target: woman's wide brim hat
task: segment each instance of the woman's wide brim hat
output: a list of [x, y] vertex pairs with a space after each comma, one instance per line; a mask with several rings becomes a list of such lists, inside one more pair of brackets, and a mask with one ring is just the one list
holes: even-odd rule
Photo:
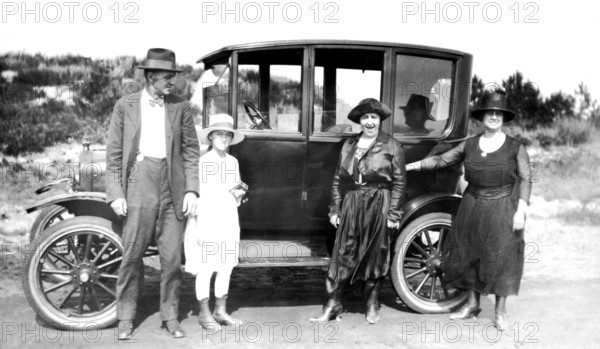
[[183, 70], [176, 68], [176, 60], [175, 53], [170, 50], [162, 48], [150, 48], [147, 53], [147, 58], [145, 64], [137, 67], [138, 69], [155, 70], [169, 71], [176, 72], [182, 72]]
[[356, 123], [360, 123], [360, 119], [362, 115], [370, 113], [375, 113], [379, 115], [381, 121], [387, 119], [392, 113], [389, 107], [383, 103], [379, 102], [377, 99], [371, 98], [366, 98], [359, 102], [358, 105], [351, 110], [348, 115], [348, 119]]
[[507, 122], [512, 121], [515, 117], [515, 113], [507, 108], [507, 95], [502, 92], [491, 92], [483, 95], [481, 102], [478, 108], [474, 109], [471, 113], [472, 117], [482, 122], [485, 112], [490, 111], [501, 111], [503, 114], [503, 122]]
[[416, 94], [411, 94], [405, 106], [400, 106], [399, 108], [404, 111], [410, 110], [419, 111], [423, 110], [429, 119], [435, 121], [435, 118], [432, 116], [431, 111], [433, 104], [428, 97], [422, 95]]
[[201, 130], [198, 137], [201, 143], [211, 145], [211, 142], [208, 138], [211, 132], [216, 131], [225, 131], [233, 133], [233, 138], [231, 144], [232, 145], [239, 143], [244, 139], [244, 135], [240, 131], [233, 129], [233, 117], [227, 114], [218, 114], [210, 116], [209, 122], [210, 121], [209, 127]]

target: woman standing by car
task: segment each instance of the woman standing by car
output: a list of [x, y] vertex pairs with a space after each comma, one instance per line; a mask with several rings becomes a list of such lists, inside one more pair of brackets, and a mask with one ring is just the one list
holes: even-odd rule
[[446, 153], [406, 165], [406, 170], [431, 170], [457, 163], [464, 162], [466, 180], [469, 184], [461, 201], [451, 232], [443, 243], [444, 254], [442, 264], [444, 287], [462, 289], [468, 291], [468, 302], [463, 308], [450, 315], [450, 319], [464, 319], [477, 316], [480, 311], [480, 295], [496, 294], [495, 325], [500, 330], [506, 330], [506, 296], [517, 295], [523, 271], [524, 255], [523, 228], [532, 185], [528, 173], [529, 160], [525, 148], [518, 141], [502, 132], [503, 124], [514, 119], [514, 113], [506, 108], [506, 94], [498, 92], [484, 94], [480, 107], [472, 112], [472, 117], [482, 122], [485, 130], [483, 134], [468, 139]]
[[329, 216], [331, 224], [337, 227], [336, 237], [326, 282], [329, 299], [321, 316], [310, 321], [328, 321], [338, 317], [342, 312], [341, 296], [345, 287], [359, 280], [365, 281], [365, 295], [367, 299], [366, 321], [373, 324], [379, 320], [379, 309], [378, 294], [383, 278], [388, 275], [390, 260], [390, 228], [397, 228], [402, 214], [400, 210], [404, 195], [405, 179], [404, 153], [399, 142], [389, 135], [380, 130], [381, 122], [391, 115], [389, 107], [373, 98], [363, 99], [349, 114], [347, 118], [361, 126], [362, 132], [346, 141], [343, 146], [333, 181]]
[[[220, 324], [227, 325], [241, 324], [241, 321], [233, 318], [226, 312], [226, 302], [232, 269], [238, 264], [240, 235], [240, 229], [237, 209], [245, 192], [242, 186], [237, 159], [227, 153], [228, 146], [241, 142], [245, 137], [238, 131], [233, 129], [233, 118], [225, 114], [218, 114], [210, 117], [210, 125], [199, 133], [199, 139], [201, 143], [210, 145], [209, 151], [200, 158], [200, 184], [197, 211], [200, 216], [194, 216], [189, 219], [184, 241], [186, 259], [185, 270], [196, 275], [196, 293], [200, 308], [198, 320], [200, 325], [206, 329], [216, 330], [220, 329]], [[211, 316], [209, 307], [210, 283], [213, 273], [216, 273], [214, 291], [216, 299], [215, 310]]]

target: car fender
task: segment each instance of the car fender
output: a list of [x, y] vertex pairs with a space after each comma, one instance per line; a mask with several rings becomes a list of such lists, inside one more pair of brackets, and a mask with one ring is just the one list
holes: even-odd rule
[[417, 197], [405, 203], [402, 207], [403, 216], [400, 221], [400, 228], [394, 239], [396, 238], [405, 226], [418, 217], [431, 212], [443, 212], [455, 215], [457, 211], [462, 197], [458, 194], [442, 193], [429, 193]]
[[102, 192], [74, 192], [55, 195], [39, 201], [32, 206], [26, 209], [27, 214], [51, 205], [58, 205], [66, 208], [71, 213], [77, 216], [87, 215], [105, 218], [115, 222], [121, 221], [118, 217], [106, 202], [106, 194]]

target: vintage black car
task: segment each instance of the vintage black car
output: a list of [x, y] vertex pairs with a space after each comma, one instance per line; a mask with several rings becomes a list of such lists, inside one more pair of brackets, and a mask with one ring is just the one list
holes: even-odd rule
[[[200, 58], [206, 72], [200, 77], [191, 101], [201, 113], [198, 118], [206, 127], [212, 114], [227, 113], [233, 116], [237, 127], [246, 137], [245, 141], [231, 148], [231, 152], [239, 161], [242, 178], [249, 186], [246, 203], [239, 208], [242, 233], [239, 267], [282, 266], [327, 266], [335, 231], [328, 223], [327, 217], [331, 183], [342, 143], [360, 128], [347, 119], [348, 111], [361, 100], [370, 96], [381, 100], [393, 109], [393, 116], [382, 123], [382, 129], [401, 141], [408, 163], [447, 150], [467, 136], [472, 56], [458, 51], [422, 46], [375, 42], [307, 40], [257, 43], [226, 47]], [[27, 211], [42, 210], [31, 231], [32, 247], [24, 267], [24, 288], [31, 305], [43, 320], [61, 328], [85, 328], [91, 323], [104, 328], [116, 321], [115, 282], [123, 251], [120, 236], [120, 222], [105, 202], [104, 185], [104, 150], [90, 150], [88, 146], [81, 154], [79, 178], [68, 178], [67, 192], [44, 200]], [[399, 231], [395, 232], [391, 280], [398, 295], [410, 308], [423, 313], [445, 312], [464, 304], [466, 295], [458, 290], [446, 290], [441, 287], [439, 268], [444, 239], [460, 200], [460, 167], [443, 170], [408, 174], [406, 203]], [[415, 94], [426, 97], [427, 118], [416, 123], [403, 108]], [[155, 254], [151, 247], [146, 254]]]

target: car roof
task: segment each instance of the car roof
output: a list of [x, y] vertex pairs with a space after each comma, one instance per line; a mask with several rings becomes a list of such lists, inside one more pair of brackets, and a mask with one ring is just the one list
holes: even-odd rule
[[387, 42], [348, 40], [338, 40], [314, 39], [312, 40], [290, 40], [270, 41], [231, 45], [222, 48], [212, 52], [200, 58], [197, 63], [201, 62], [208, 63], [227, 55], [231, 52], [236, 50], [270, 48], [276, 48], [288, 46], [319, 45], [359, 46], [388, 47], [420, 50], [458, 55], [471, 55], [460, 51], [436, 47], [410, 44]]

